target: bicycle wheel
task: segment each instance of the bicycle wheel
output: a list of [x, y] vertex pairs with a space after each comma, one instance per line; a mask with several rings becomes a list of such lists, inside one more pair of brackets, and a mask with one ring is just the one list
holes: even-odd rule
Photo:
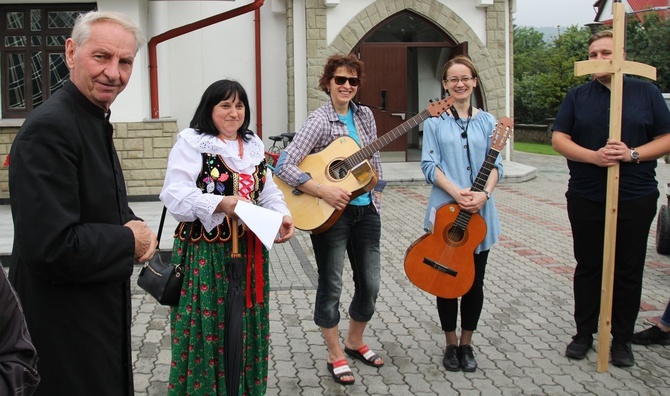
[[271, 155], [275, 155], [278, 157], [281, 151], [281, 150], [279, 146], [273, 145], [266, 150], [266, 153], [273, 154]]

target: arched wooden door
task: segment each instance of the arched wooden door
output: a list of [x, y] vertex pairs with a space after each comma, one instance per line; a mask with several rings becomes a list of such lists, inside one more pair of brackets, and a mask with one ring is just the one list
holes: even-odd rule
[[[403, 45], [397, 46], [383, 45], [362, 45], [360, 51], [360, 58], [364, 63], [367, 77], [359, 92], [360, 103], [367, 104], [372, 110], [377, 124], [378, 135], [381, 136], [401, 124], [407, 117], [407, 48]], [[382, 151], [391, 152], [406, 151], [407, 143], [407, 136], [403, 135], [386, 146]]]
[[[430, 99], [439, 99], [444, 93], [441, 87], [441, 68], [447, 60], [458, 54], [467, 54], [467, 43], [455, 43], [439, 26], [408, 10], [404, 10], [388, 18], [373, 29], [360, 41], [353, 51], [365, 64], [365, 82], [359, 89], [357, 102], [368, 106], [372, 109], [377, 125], [378, 135], [382, 136], [427, 107]], [[421, 125], [414, 128], [382, 149], [382, 161], [420, 161], [421, 137]]]

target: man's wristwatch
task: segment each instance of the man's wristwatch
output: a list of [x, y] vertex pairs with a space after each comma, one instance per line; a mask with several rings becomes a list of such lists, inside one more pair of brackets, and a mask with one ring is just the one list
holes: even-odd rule
[[639, 154], [634, 148], [631, 148], [631, 163], [638, 164], [640, 163]]
[[490, 200], [491, 196], [491, 193], [485, 189], [483, 189], [482, 192], [484, 192], [486, 194], [487, 200]]

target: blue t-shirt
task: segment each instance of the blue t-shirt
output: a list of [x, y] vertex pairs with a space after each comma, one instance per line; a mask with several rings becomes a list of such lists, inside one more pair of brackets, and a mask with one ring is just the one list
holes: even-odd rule
[[[361, 146], [361, 141], [355, 126], [353, 118], [353, 112], [350, 106], [348, 112], [346, 116], [342, 116], [338, 114], [339, 119], [346, 124], [348, 132], [350, 137], [355, 140], [359, 147]], [[350, 205], [361, 206], [368, 206], [371, 202], [371, 197], [369, 192], [368, 192], [361, 195], [350, 201]]]
[[[597, 150], [604, 146], [609, 136], [610, 102], [610, 90], [599, 82], [594, 80], [571, 89], [560, 107], [552, 130], [568, 134], [572, 141], [583, 147], [593, 150]], [[670, 131], [670, 113], [660, 91], [655, 85], [635, 78], [624, 77], [623, 90], [621, 141], [632, 148], [638, 147]], [[570, 173], [568, 191], [586, 199], [597, 202], [606, 202], [607, 167], [600, 167], [593, 164], [573, 161], [568, 159], [567, 162]], [[658, 191], [655, 173], [657, 160], [638, 163], [620, 163], [620, 181], [619, 200], [624, 201], [651, 195]]]

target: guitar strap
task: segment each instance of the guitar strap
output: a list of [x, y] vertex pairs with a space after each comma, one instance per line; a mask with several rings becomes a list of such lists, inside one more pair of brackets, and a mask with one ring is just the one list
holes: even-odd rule
[[461, 123], [461, 119], [454, 105], [450, 109], [457, 125], [461, 128], [462, 132], [461, 137], [466, 140], [466, 145], [465, 145], [468, 162], [470, 165], [470, 179], [473, 187], [475, 183], [475, 176], [473, 172], [475, 168], [472, 163], [470, 152], [470, 147], [467, 133], [469, 125], [472, 115], [472, 104], [468, 108], [468, 120], [464, 128]]
[[451, 106], [450, 109], [455, 120], [460, 119], [459, 113], [457, 111], [455, 107], [456, 106]]
[[[459, 114], [456, 109], [455, 106], [451, 106], [450, 109], [455, 119], [455, 120], [459, 120], [460, 118]], [[473, 113], [472, 109], [472, 105], [470, 105], [468, 109], [468, 116], [469, 118], [472, 117], [472, 113]]]

